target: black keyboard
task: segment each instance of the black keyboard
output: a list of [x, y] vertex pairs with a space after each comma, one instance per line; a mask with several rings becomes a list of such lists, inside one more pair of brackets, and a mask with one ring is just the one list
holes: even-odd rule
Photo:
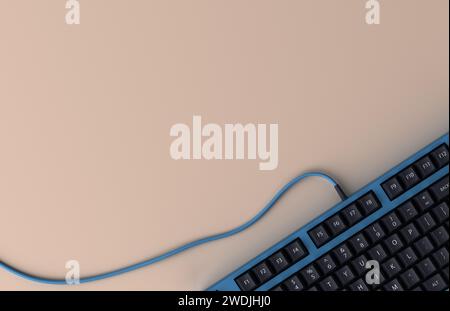
[[449, 160], [448, 135], [446, 135], [417, 153], [326, 213], [283, 240], [211, 287], [210, 290], [333, 291], [339, 290], [362, 291], [376, 290], [397, 291], [407, 290], [416, 291], [439, 291], [448, 289], [449, 279], [449, 183], [448, 166]]

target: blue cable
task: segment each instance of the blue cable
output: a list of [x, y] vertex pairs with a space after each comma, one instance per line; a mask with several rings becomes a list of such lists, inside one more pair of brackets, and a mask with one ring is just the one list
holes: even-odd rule
[[[302, 180], [308, 177], [320, 177], [331, 183], [335, 188], [342, 200], [346, 198], [345, 194], [335, 180], [326, 174], [318, 172], [308, 172], [296, 177], [283, 186], [267, 204], [264, 208], [257, 213], [253, 218], [241, 225], [235, 228], [225, 232], [213, 235], [190, 242], [160, 255], [135, 264], [109, 272], [100, 274], [93, 276], [84, 278], [80, 278], [80, 283], [85, 283], [97, 281], [113, 277], [139, 269], [161, 261], [200, 245], [232, 236], [245, 230], [261, 219], [275, 204], [289, 189]], [[17, 276], [30, 281], [47, 284], [58, 285], [65, 285], [67, 284], [66, 280], [56, 279], [49, 279], [32, 275], [21, 271], [1, 261], [0, 262], [0, 267], [9, 272]]]

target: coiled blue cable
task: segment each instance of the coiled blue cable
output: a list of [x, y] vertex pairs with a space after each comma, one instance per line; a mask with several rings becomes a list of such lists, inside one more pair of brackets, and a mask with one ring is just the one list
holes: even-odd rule
[[[320, 177], [326, 180], [333, 185], [341, 198], [343, 199], [347, 198], [341, 188], [334, 179], [324, 173], [318, 172], [307, 172], [296, 177], [283, 186], [267, 204], [253, 218], [241, 225], [228, 231], [195, 240], [160, 255], [129, 266], [105, 273], [83, 278], [80, 278], [79, 283], [85, 283], [92, 282], [114, 277], [126, 273], [142, 268], [161, 261], [200, 245], [226, 238], [239, 233], [245, 230], [254, 224], [262, 218], [276, 203], [286, 192], [296, 184], [308, 177]], [[9, 272], [17, 276], [30, 281], [47, 284], [58, 285], [67, 285], [67, 281], [60, 279], [54, 279], [39, 277], [33, 275], [22, 271], [1, 261], [0, 262], [0, 267]]]

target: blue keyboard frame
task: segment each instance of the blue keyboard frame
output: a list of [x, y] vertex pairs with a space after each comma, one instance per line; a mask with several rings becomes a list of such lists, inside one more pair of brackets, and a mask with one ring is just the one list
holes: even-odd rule
[[[297, 238], [301, 239], [310, 255], [297, 262], [254, 290], [259, 291], [267, 291], [279, 284], [298, 271], [339, 245], [346, 240], [402, 203], [413, 196], [448, 174], [449, 170], [449, 165], [445, 166], [421, 182], [392, 201], [387, 196], [381, 186], [381, 184], [430, 152], [437, 147], [443, 144], [449, 144], [449, 134], [447, 133], [379, 177], [351, 195], [346, 200], [339, 203], [301, 228], [272, 246], [224, 278], [207, 289], [210, 291], [240, 291], [235, 279], [259, 263]], [[382, 207], [319, 248], [317, 248], [307, 233], [321, 223], [362, 196], [371, 191], [373, 191], [382, 205]]]

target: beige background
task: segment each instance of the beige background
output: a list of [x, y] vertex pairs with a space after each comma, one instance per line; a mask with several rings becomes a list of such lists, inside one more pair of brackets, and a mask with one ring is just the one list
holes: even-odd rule
[[[0, 0], [0, 259], [23, 269], [50, 277], [64, 277], [66, 260], [78, 259], [84, 276], [102, 272], [144, 259], [193, 239], [234, 227], [253, 216], [288, 179], [303, 171], [318, 169], [330, 172], [340, 180], [348, 192], [355, 191], [421, 147], [449, 130], [448, 0], [408, 0], [382, 1], [381, 26], [367, 26], [364, 21], [364, 0], [327, 1], [307, 0], [82, 0], [81, 26], [70, 27], [64, 24], [65, 0]], [[195, 290], [204, 289], [261, 251], [336, 203], [338, 199], [330, 186], [318, 180], [309, 180], [299, 186], [259, 223], [240, 235], [195, 249], [154, 266], [116, 278], [74, 288], [100, 290]], [[191, 122], [192, 114], [201, 114], [205, 122], [226, 123], [280, 123], [280, 163], [277, 171], [259, 172], [255, 161], [173, 161], [169, 156], [169, 127], [178, 122]], [[31, 284], [0, 270], [0, 290], [43, 290], [68, 288]]]

